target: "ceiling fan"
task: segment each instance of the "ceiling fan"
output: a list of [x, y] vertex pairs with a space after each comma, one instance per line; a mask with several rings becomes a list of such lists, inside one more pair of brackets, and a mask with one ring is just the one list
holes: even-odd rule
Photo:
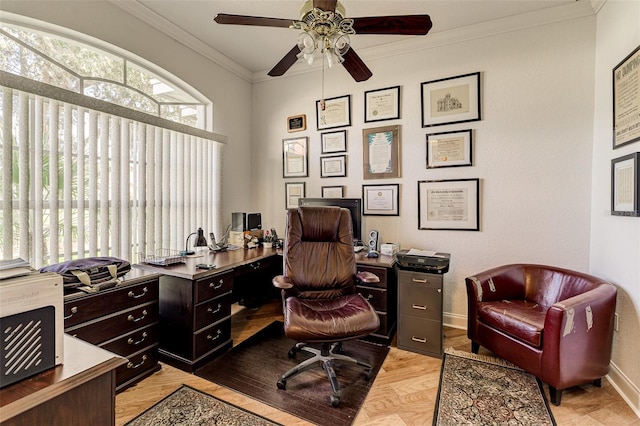
[[290, 28], [302, 30], [297, 43], [267, 74], [271, 76], [281, 76], [302, 57], [311, 65], [317, 54], [321, 54], [330, 67], [340, 62], [356, 81], [364, 81], [372, 77], [372, 72], [350, 46], [350, 35], [359, 34], [402, 35], [426, 35], [433, 25], [428, 15], [377, 16], [373, 17], [345, 18], [345, 10], [341, 3], [336, 0], [307, 0], [300, 10], [300, 20], [227, 14], [219, 14], [213, 19], [217, 24], [230, 24]]

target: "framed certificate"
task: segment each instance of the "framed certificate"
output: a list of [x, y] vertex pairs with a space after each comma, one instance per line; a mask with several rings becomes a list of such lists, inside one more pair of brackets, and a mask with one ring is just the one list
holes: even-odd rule
[[365, 92], [365, 122], [371, 122], [396, 119], [400, 119], [400, 86], [396, 86], [383, 89], [374, 90]]
[[363, 130], [363, 179], [396, 178], [400, 177], [400, 167], [399, 163], [400, 147], [400, 125], [382, 127]]
[[611, 171], [612, 174], [611, 179], [611, 214], [619, 216], [632, 216], [636, 217], [640, 216], [640, 202], [639, 197], [640, 175], [638, 171], [638, 165], [640, 153], [637, 152], [612, 160]]
[[338, 152], [346, 152], [346, 130], [341, 130], [337, 131], [327, 132], [321, 134], [321, 153], [326, 154]]
[[283, 139], [283, 178], [296, 177], [308, 177], [308, 137], [300, 137], [298, 138]]
[[399, 216], [399, 184], [389, 184], [387, 185], [363, 185], [362, 189], [363, 207], [363, 215], [372, 215]]
[[422, 117], [422, 127], [433, 126], [456, 123], [476, 121], [481, 120], [480, 72], [468, 74], [421, 83]]
[[322, 186], [321, 188], [322, 198], [343, 198], [344, 196], [344, 186]]
[[306, 114], [300, 114], [302, 115], [291, 116], [287, 118], [287, 131], [291, 133], [292, 132], [296, 132], [306, 130]]
[[333, 156], [320, 157], [321, 165], [321, 177], [342, 177], [346, 176], [346, 155], [337, 155]]
[[640, 65], [640, 46], [613, 68], [613, 149], [640, 140]]
[[351, 126], [351, 118], [350, 95], [343, 96], [322, 100], [316, 101], [317, 125], [317, 130], [321, 130], [340, 127]]
[[434, 180], [418, 182], [418, 228], [429, 230], [464, 230], [479, 231], [479, 179], [462, 179], [458, 180]]
[[285, 209], [293, 208], [297, 208], [299, 203], [299, 199], [305, 197], [305, 182], [300, 182], [290, 183], [288, 181], [285, 185]]
[[459, 166], [472, 166], [472, 130], [455, 131], [429, 134], [426, 135], [426, 168], [452, 167]]

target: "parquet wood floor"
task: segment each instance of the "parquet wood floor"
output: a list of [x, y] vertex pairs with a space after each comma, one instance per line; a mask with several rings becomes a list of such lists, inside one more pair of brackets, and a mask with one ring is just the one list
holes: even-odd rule
[[[398, 349], [394, 341], [389, 353], [353, 425], [426, 425], [431, 423], [438, 388], [441, 360]], [[116, 396], [116, 425], [122, 425], [169, 394], [183, 384], [187, 384], [231, 403], [285, 425], [308, 425], [309, 423], [269, 406], [198, 377], [167, 365], [163, 363], [162, 370]], [[559, 426], [610, 425], [622, 426], [627, 425], [640, 426], [640, 420], [604, 378], [602, 389], [588, 385], [564, 391], [561, 407], [550, 405], [554, 416]], [[275, 302], [266, 305], [257, 310], [234, 309], [232, 335], [235, 346], [274, 320], [282, 319], [280, 303]], [[445, 346], [470, 351], [470, 345], [464, 330], [445, 328]], [[274, 383], [274, 392], [278, 391]], [[328, 403], [327, 397], [327, 409], [331, 409]]]

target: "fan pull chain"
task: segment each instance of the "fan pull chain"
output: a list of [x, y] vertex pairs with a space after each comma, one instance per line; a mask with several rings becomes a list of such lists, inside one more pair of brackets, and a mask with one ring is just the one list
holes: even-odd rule
[[323, 58], [322, 71], [322, 75], [321, 92], [321, 96], [320, 107], [323, 112], [325, 109], [324, 91], [324, 87], [325, 75], [324, 77], [325, 69], [325, 57], [323, 53], [322, 58]]

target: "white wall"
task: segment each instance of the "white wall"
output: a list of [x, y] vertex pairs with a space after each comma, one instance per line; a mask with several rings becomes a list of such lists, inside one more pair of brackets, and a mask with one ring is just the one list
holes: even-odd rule
[[[250, 156], [251, 131], [247, 124], [251, 98], [251, 84], [221, 67], [209, 59], [187, 48], [182, 44], [128, 14], [108, 1], [25, 1], [3, 0], [0, 5], [3, 10], [54, 24], [89, 35], [131, 52], [174, 74], [213, 102], [213, 128], [209, 130], [228, 137], [228, 143], [224, 148], [222, 211], [224, 222], [230, 221], [231, 212], [245, 209], [251, 199], [251, 179], [249, 167], [242, 168], [235, 165], [245, 164]], [[220, 233], [225, 229], [212, 231]]]
[[[400, 217], [365, 216], [364, 230], [379, 229], [382, 241], [398, 241], [403, 248], [417, 247], [451, 253], [451, 270], [445, 277], [445, 322], [466, 326], [466, 302], [465, 277], [493, 266], [511, 262], [539, 262], [586, 271], [589, 267], [590, 200], [593, 108], [595, 18], [591, 16], [423, 50], [419, 52], [366, 61], [374, 75], [368, 82], [355, 83], [342, 68], [328, 70], [324, 97], [352, 94], [352, 126], [347, 128], [348, 168], [347, 178], [319, 178], [320, 132], [316, 131], [315, 102], [321, 95], [321, 77], [319, 72], [263, 81], [254, 85], [253, 103], [254, 161], [254, 206], [261, 209], [264, 225], [284, 230], [284, 182], [306, 182], [306, 196], [319, 197], [323, 185], [345, 185], [347, 197], [361, 197], [362, 184], [381, 183], [401, 183]], [[481, 232], [418, 230], [417, 182], [422, 179], [481, 178]], [[420, 83], [476, 71], [482, 72], [482, 121], [425, 129], [421, 128]], [[362, 128], [401, 124], [401, 179], [362, 180]], [[426, 133], [468, 128], [474, 129], [474, 166], [426, 170], [425, 164]], [[399, 85], [402, 91], [401, 120], [364, 124], [363, 99], [364, 91]], [[309, 178], [282, 178], [282, 138], [309, 136]], [[307, 115], [308, 131], [290, 134], [285, 130], [286, 117], [302, 113]]]
[[640, 141], [616, 149], [612, 149], [612, 96], [612, 69], [640, 44], [640, 2], [608, 0], [597, 15], [597, 30], [595, 78], [595, 107], [592, 178], [591, 272], [610, 280], [618, 287], [618, 298], [619, 332], [614, 334], [614, 339], [611, 375], [615, 378], [619, 389], [640, 417], [640, 363], [638, 359], [640, 328], [640, 218], [611, 216], [611, 160], [640, 150]]

